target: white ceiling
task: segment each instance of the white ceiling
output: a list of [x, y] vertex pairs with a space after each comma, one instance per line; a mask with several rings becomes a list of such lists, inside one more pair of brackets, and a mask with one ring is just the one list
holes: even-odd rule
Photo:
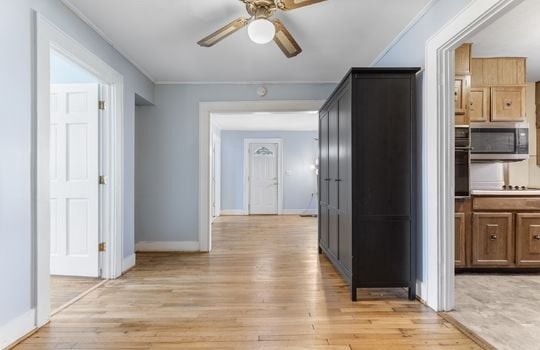
[[473, 57], [502, 57], [507, 56], [524, 57], [528, 57], [527, 65], [528, 81], [540, 81], [540, 1], [536, 0], [526, 0], [517, 6], [474, 36], [468, 41], [473, 43]]
[[219, 129], [224, 130], [249, 131], [318, 131], [318, 111], [311, 111], [309, 112], [279, 113], [264, 113], [220, 114], [212, 114], [212, 121]]
[[287, 59], [275, 44], [259, 45], [251, 43], [244, 28], [211, 48], [199, 47], [196, 42], [227, 23], [246, 14], [244, 5], [237, 0], [62, 0], [84, 19], [89, 22], [120, 51], [157, 82], [226, 82], [271, 81], [334, 82], [339, 80], [351, 66], [368, 66], [424, 8], [431, 0], [332, 0], [288, 12], [278, 12], [277, 16], [281, 19], [303, 48], [303, 52], [296, 58]]

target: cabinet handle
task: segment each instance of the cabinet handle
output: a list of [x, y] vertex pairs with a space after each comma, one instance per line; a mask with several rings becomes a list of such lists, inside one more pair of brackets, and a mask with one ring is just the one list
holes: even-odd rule
[[324, 181], [329, 181], [332, 179], [329, 178], [325, 178]]
[[490, 236], [490, 240], [497, 240], [497, 235], [495, 234], [491, 234]]
[[343, 180], [341, 179], [335, 179], [336, 182], [340, 182]]
[[540, 240], [540, 235], [534, 235], [533, 238], [535, 240]]

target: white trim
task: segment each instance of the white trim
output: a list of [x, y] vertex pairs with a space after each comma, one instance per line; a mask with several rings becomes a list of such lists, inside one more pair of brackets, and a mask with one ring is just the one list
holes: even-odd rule
[[129, 256], [124, 258], [122, 264], [122, 274], [136, 265], [136, 254], [134, 253]]
[[282, 212], [283, 208], [283, 140], [279, 138], [246, 138], [244, 141], [243, 172], [243, 207], [244, 215], [249, 215], [250, 188], [249, 183], [250, 161], [249, 145], [253, 143], [272, 143], [278, 145], [278, 158], [277, 162], [278, 184], [277, 213], [279, 216]]
[[241, 216], [246, 215], [244, 210], [242, 209], [222, 209], [220, 213], [220, 216]]
[[49, 264], [50, 249], [49, 176], [50, 77], [49, 73], [50, 59], [50, 50], [54, 49], [75, 62], [109, 86], [108, 92], [110, 96], [109, 107], [109, 123], [104, 124], [102, 129], [105, 139], [102, 143], [104, 160], [102, 172], [109, 180], [109, 184], [104, 187], [101, 193], [104, 207], [109, 209], [101, 219], [103, 224], [101, 234], [108, 247], [107, 251], [102, 255], [101, 265], [103, 278], [115, 278], [121, 276], [122, 268], [123, 203], [123, 128], [124, 86], [123, 77], [90, 51], [62, 31], [40, 14], [35, 13], [36, 35], [36, 54], [35, 58], [36, 88], [36, 113], [33, 123], [33, 134], [34, 141], [32, 159], [32, 185], [35, 205], [32, 219], [36, 248], [35, 268], [36, 326], [40, 327], [50, 319]]
[[85, 23], [101, 37], [105, 41], [109, 44], [125, 58], [129, 62], [151, 81], [155, 83], [153, 77], [143, 68], [138, 64], [128, 55], [109, 37], [92, 21], [77, 8], [76, 5], [72, 4], [70, 0], [60, 0], [63, 4]]
[[35, 325], [36, 313], [36, 309], [32, 309], [12, 320], [6, 324], [0, 327], [0, 349], [6, 349], [13, 345], [28, 334], [36, 329]]
[[325, 101], [319, 100], [305, 100], [281, 101], [275, 100], [271, 101], [265, 100], [263, 101], [209, 102], [200, 102], [199, 107], [199, 205], [199, 238], [200, 250], [206, 252], [211, 251], [211, 224], [210, 169], [211, 115], [212, 113], [243, 112], [286, 112], [309, 111], [319, 110]]
[[504, 13], [511, 6], [523, 0], [474, 0], [426, 43], [426, 57], [424, 79], [423, 128], [423, 151], [422, 155], [423, 173], [423, 229], [427, 234], [427, 259], [424, 263], [427, 273], [427, 293], [423, 296], [428, 306], [437, 311], [451, 311], [454, 307], [454, 160], [454, 146], [453, 142], [454, 122], [454, 106], [453, 102], [454, 84], [453, 50], [496, 17]]
[[194, 252], [199, 251], [199, 242], [195, 241], [140, 241], [136, 243], [135, 248], [136, 252]]
[[316, 215], [318, 214], [318, 210], [316, 209], [283, 209], [282, 211], [282, 215]]
[[391, 42], [372, 62], [369, 66], [374, 66], [378, 64], [381, 60], [400, 40], [418, 23], [433, 6], [438, 0], [430, 0], [411, 21], [407, 25]]

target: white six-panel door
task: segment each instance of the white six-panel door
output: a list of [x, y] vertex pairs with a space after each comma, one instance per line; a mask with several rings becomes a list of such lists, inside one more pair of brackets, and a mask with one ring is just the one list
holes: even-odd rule
[[50, 268], [51, 274], [60, 275], [98, 277], [99, 273], [99, 196], [98, 192], [99, 160], [99, 113], [98, 106], [99, 84], [70, 84], [68, 85], [51, 85], [50, 166], [51, 253]]
[[249, 201], [249, 214], [278, 214], [278, 143], [251, 143], [249, 146], [249, 182], [250, 186]]

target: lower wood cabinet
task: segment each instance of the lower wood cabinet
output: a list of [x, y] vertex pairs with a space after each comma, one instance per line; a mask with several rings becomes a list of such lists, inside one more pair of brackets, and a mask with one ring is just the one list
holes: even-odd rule
[[523, 213], [516, 215], [516, 265], [523, 267], [540, 266], [540, 213]]
[[455, 213], [455, 267], [466, 267], [466, 251], [465, 247], [466, 247], [465, 241], [466, 237], [465, 238], [466, 226], [466, 213]]
[[500, 267], [512, 266], [514, 262], [514, 236], [513, 213], [473, 213], [472, 246], [472, 265], [478, 267], [486, 266], [491, 267], [495, 266]]

